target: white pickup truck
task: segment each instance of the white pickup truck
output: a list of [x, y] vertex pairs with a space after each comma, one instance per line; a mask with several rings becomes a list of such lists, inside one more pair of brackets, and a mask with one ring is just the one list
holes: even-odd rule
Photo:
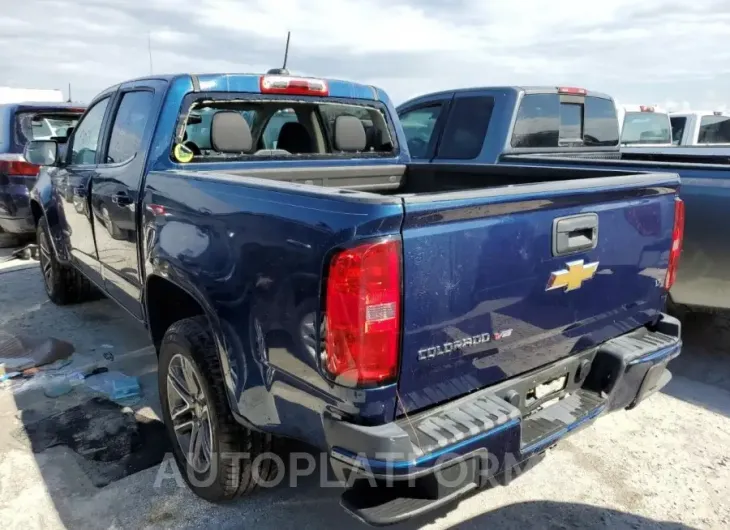
[[669, 113], [657, 105], [629, 105], [617, 104], [616, 106], [619, 123], [620, 140], [621, 146], [663, 147], [672, 145], [672, 129], [670, 123]]
[[718, 111], [683, 111], [670, 113], [673, 141], [673, 145], [686, 146], [693, 146], [698, 145], [705, 146], [730, 147], [730, 113]]

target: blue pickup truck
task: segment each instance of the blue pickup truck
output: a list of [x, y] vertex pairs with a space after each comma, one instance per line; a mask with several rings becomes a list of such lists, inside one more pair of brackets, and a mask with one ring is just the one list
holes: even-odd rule
[[[687, 310], [730, 309], [730, 254], [722, 226], [730, 224], [730, 210], [727, 206], [728, 153], [716, 148], [697, 147], [683, 148], [634, 147], [619, 149], [619, 129], [614, 102], [609, 96], [575, 87], [484, 87], [427, 94], [401, 104], [397, 110], [403, 124], [409, 147], [420, 177], [427, 178], [442, 165], [458, 161], [476, 177], [494, 181], [493, 170], [484, 167], [496, 164], [503, 166], [547, 166], [559, 178], [565, 178], [566, 171], [604, 170], [647, 173], [666, 172], [679, 175], [682, 181], [681, 196], [686, 206], [686, 225], [682, 260], [670, 293], [671, 311], [681, 313]], [[530, 174], [520, 169], [503, 169], [496, 171], [504, 185], [531, 182]]]
[[[662, 312], [681, 248], [683, 208], [677, 175], [519, 166], [486, 168], [479, 176], [458, 159], [443, 163], [434, 174], [412, 160], [404, 129], [391, 102], [380, 88], [341, 81], [278, 75], [182, 75], [133, 80], [108, 89], [95, 98], [63, 148], [54, 140], [30, 142], [27, 159], [44, 166], [30, 202], [37, 227], [43, 280], [49, 298], [59, 305], [81, 302], [100, 289], [147, 327], [158, 352], [162, 411], [178, 464], [191, 489], [206, 500], [223, 501], [247, 493], [278, 469], [265, 456], [279, 437], [297, 438], [324, 451], [337, 474], [348, 478], [341, 505], [361, 520], [378, 525], [401, 521], [445, 504], [539, 459], [556, 442], [613, 410], [631, 409], [670, 380], [667, 363], [681, 352], [680, 322]], [[524, 184], [508, 185], [512, 174], [521, 174]], [[463, 155], [465, 142], [451, 147]]]

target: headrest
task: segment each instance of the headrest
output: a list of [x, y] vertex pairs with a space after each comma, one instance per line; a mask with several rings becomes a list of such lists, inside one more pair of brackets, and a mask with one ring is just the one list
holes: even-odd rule
[[337, 150], [342, 151], [363, 151], [367, 144], [367, 140], [364, 127], [360, 119], [353, 116], [340, 116], [336, 118], [334, 126], [334, 145]]
[[211, 126], [211, 145], [215, 151], [226, 153], [233, 153], [250, 152], [253, 146], [252, 135], [248, 124], [244, 118], [239, 112], [233, 111], [220, 111], [213, 115]]

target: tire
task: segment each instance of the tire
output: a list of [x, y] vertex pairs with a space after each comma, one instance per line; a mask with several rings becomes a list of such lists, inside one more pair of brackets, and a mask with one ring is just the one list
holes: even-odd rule
[[[176, 462], [186, 483], [196, 495], [211, 502], [224, 502], [250, 493], [263, 481], [270, 481], [277, 471], [276, 463], [263, 455], [272, 451], [273, 441], [271, 435], [250, 430], [239, 424], [232, 415], [226, 395], [223, 375], [212, 334], [205, 317], [194, 317], [175, 322], [166, 332], [160, 347], [158, 381], [163, 417], [171, 443]], [[196, 414], [198, 418], [197, 435], [210, 450], [207, 469], [202, 458], [187, 458], [186, 454], [193, 453], [188, 449], [197, 445], [192, 443]], [[187, 397], [183, 400], [179, 382], [183, 383]], [[242, 458], [229, 458], [227, 454], [246, 455]], [[189, 427], [190, 431], [189, 440], [186, 433]], [[190, 371], [194, 377], [191, 384]]]
[[89, 280], [73, 267], [59, 262], [50, 243], [50, 237], [46, 219], [42, 217], [39, 222], [37, 229], [37, 236], [40, 266], [46, 292], [51, 301], [60, 306], [83, 302], [98, 297], [98, 290]]

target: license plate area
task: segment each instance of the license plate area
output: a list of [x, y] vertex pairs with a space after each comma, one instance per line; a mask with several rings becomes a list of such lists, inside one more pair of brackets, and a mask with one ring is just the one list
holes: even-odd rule
[[526, 392], [525, 399], [525, 404], [527, 408], [531, 409], [539, 403], [546, 401], [546, 398], [555, 397], [559, 397], [560, 394], [567, 386], [568, 375], [567, 374], [548, 380], [531, 388]]
[[516, 379], [497, 386], [494, 390], [495, 394], [520, 410], [522, 417], [525, 418], [551, 402], [564, 396], [575, 392], [582, 387], [592, 367], [597, 350], [589, 350], [562, 360], [548, 367], [535, 370]]

